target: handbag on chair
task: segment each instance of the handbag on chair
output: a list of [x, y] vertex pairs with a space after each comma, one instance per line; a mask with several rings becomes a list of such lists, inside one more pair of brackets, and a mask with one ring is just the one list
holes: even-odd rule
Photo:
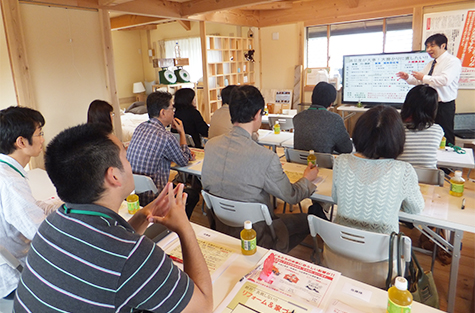
[[[411, 249], [411, 261], [406, 263], [404, 276], [408, 282], [408, 289], [411, 293], [413, 297], [413, 300], [438, 309], [439, 307], [439, 298], [433, 275], [431, 271], [424, 271], [420, 265], [415, 254]], [[401, 257], [400, 244], [400, 240], [402, 233], [396, 234], [394, 231], [391, 235], [389, 247], [389, 265], [388, 276], [386, 282], [386, 290], [391, 286], [393, 270], [393, 261], [394, 241], [397, 245], [397, 254]], [[400, 259], [398, 256], [397, 266], [397, 276], [402, 276], [402, 268]]]

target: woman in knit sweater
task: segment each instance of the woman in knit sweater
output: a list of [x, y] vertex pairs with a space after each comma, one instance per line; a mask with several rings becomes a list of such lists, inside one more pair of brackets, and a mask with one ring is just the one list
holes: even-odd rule
[[432, 168], [436, 168], [437, 162], [437, 151], [444, 133], [442, 128], [434, 122], [438, 106], [438, 95], [435, 89], [427, 85], [418, 85], [410, 90], [407, 95], [401, 111], [401, 117], [405, 126], [406, 139], [403, 152], [397, 159], [408, 162], [415, 166]]
[[356, 152], [352, 154], [343, 154], [336, 158], [333, 170], [333, 182], [332, 197], [338, 205], [338, 209], [335, 222], [344, 225], [375, 232], [389, 234], [393, 231], [399, 232], [398, 213], [402, 206], [402, 211], [418, 214], [424, 209], [424, 201], [419, 188], [417, 176], [411, 164], [396, 159], [403, 151], [405, 135], [403, 123], [398, 113], [394, 108], [387, 106], [376, 106], [365, 113], [358, 119], [353, 132], [353, 142], [355, 146]]

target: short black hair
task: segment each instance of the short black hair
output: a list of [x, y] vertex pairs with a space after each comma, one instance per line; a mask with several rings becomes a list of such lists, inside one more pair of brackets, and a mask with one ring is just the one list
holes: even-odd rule
[[250, 85], [245, 85], [243, 86], [239, 86], [233, 89], [231, 93], [231, 97], [229, 105], [231, 118], [231, 123], [246, 123], [251, 122], [258, 111], [264, 109], [265, 102], [263, 97], [259, 90], [255, 87]]
[[193, 89], [189, 88], [181, 88], [175, 92], [174, 99], [174, 107], [178, 110], [188, 107], [194, 107], [192, 103], [194, 98], [195, 98], [195, 92]]
[[87, 123], [101, 123], [105, 124], [108, 128], [111, 133], [113, 129], [113, 127], [110, 113], [113, 112], [113, 107], [108, 102], [101, 100], [94, 100], [89, 104], [88, 112]]
[[422, 130], [433, 125], [437, 113], [438, 105], [438, 95], [435, 89], [427, 85], [417, 85], [408, 92], [401, 110], [401, 117], [407, 128], [415, 130]]
[[22, 137], [27, 139], [30, 145], [32, 144], [32, 137], [37, 128], [42, 128], [46, 121], [40, 112], [30, 108], [16, 106], [12, 106], [0, 111], [0, 153], [8, 155], [12, 153], [17, 149], [15, 143], [18, 137]]
[[312, 104], [320, 105], [326, 108], [327, 108], [335, 101], [337, 96], [337, 92], [334, 86], [328, 83], [324, 82], [319, 82], [314, 88], [313, 90], [311, 100], [312, 98]]
[[234, 85], [227, 85], [221, 92], [221, 96], [222, 104], [229, 104], [230, 102], [230, 97], [233, 89], [234, 89], [238, 86]]
[[448, 40], [446, 36], [444, 34], [440, 33], [437, 33], [432, 35], [427, 38], [424, 44], [426, 46], [429, 44], [435, 43], [437, 46], [441, 47], [442, 44], [445, 44], [445, 50], [447, 50], [447, 46]]
[[147, 98], [146, 102], [149, 118], [158, 117], [160, 116], [160, 113], [162, 109], [166, 109], [169, 107], [170, 103], [171, 98], [172, 100], [172, 95], [167, 92], [158, 91], [151, 93]]
[[403, 151], [405, 140], [405, 133], [403, 124], [400, 115], [395, 108], [388, 106], [381, 105], [372, 108], [363, 114], [357, 121], [354, 129], [352, 138], [356, 151], [362, 154], [367, 158], [371, 159], [388, 158], [396, 159]]
[[111, 135], [107, 128], [101, 123], [91, 123], [89, 124], [84, 124], [67, 129], [58, 134], [48, 145], [45, 154], [45, 167], [49, 177], [55, 186], [59, 197], [65, 202], [83, 204], [89, 204], [98, 200], [104, 191], [104, 180], [106, 172], [111, 166], [123, 170], [123, 166], [120, 157], [120, 148], [114, 143], [110, 137]]

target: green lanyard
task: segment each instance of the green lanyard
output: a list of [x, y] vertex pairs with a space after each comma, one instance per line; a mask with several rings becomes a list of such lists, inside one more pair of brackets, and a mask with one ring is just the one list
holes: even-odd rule
[[309, 107], [308, 111], [309, 110], [328, 110], [325, 108], [321, 108]]
[[106, 214], [101, 212], [92, 211], [84, 210], [80, 210], [67, 208], [65, 204], [63, 204], [63, 207], [65, 211], [65, 214], [71, 214], [69, 213], [84, 215], [94, 216], [98, 216], [113, 220], [113, 218]]
[[9, 163], [5, 161], [1, 160], [0, 161], [1, 163], [5, 163], [6, 164], [21, 175], [24, 179], [25, 177], [22, 172]]

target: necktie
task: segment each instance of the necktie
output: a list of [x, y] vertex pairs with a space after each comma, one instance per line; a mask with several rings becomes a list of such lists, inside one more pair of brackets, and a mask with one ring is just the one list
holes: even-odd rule
[[429, 71], [427, 75], [431, 76], [434, 70], [434, 68], [436, 64], [436, 60], [434, 58], [434, 60]]

